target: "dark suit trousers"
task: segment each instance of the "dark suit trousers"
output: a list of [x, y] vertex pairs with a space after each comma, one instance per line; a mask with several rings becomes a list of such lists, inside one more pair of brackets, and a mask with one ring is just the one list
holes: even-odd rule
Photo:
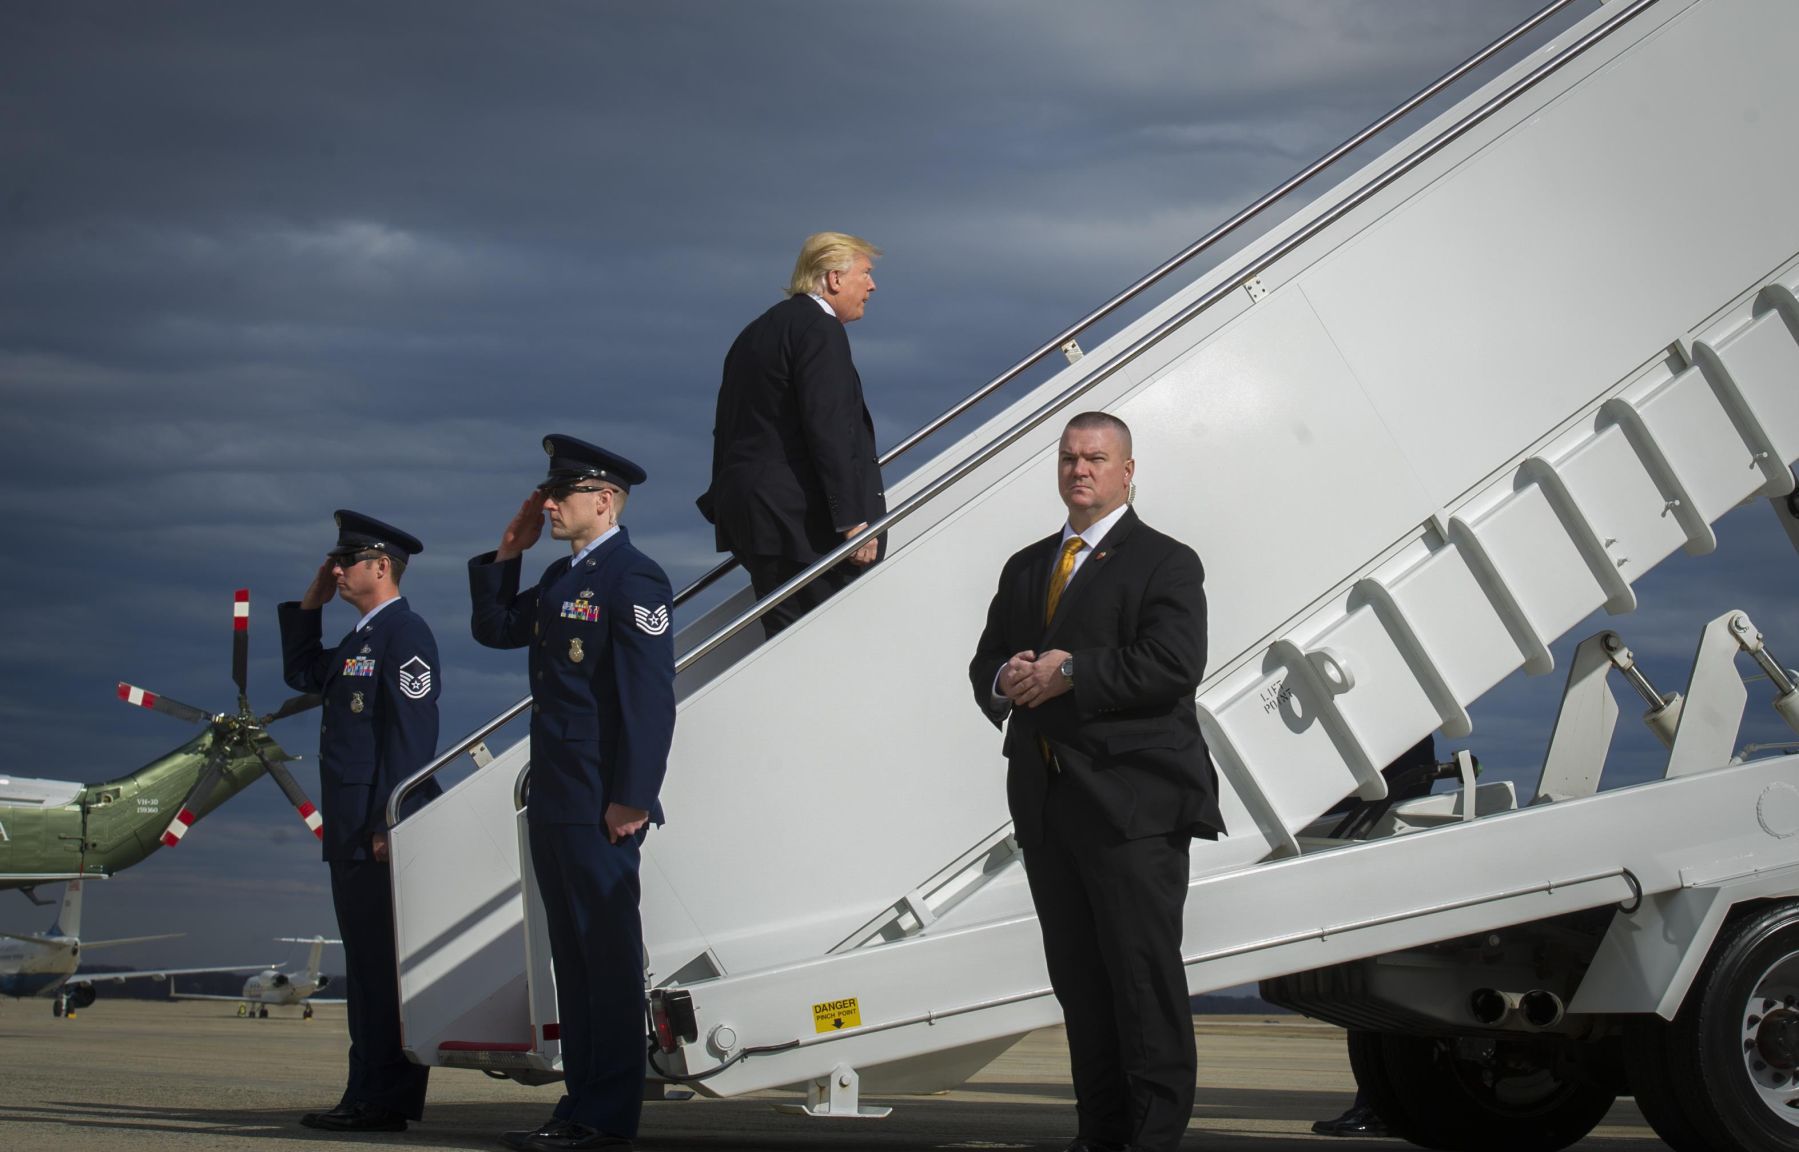
[[636, 1137], [640, 1121], [646, 1068], [646, 1020], [640, 910], [639, 841], [631, 838], [617, 845], [608, 842], [604, 825], [530, 823], [529, 832], [534, 871], [545, 908], [556, 987], [565, 1093], [553, 1112], [557, 1118], [584, 1124], [612, 1136]]
[[1181, 957], [1182, 917], [1188, 882], [1190, 837], [1184, 832], [1123, 842], [1096, 823], [1094, 814], [1052, 776], [1045, 802], [1044, 842], [1025, 849], [1025, 867], [1042, 932], [1051, 982], [1065, 1015], [1081, 1137], [1164, 1152], [1178, 1148], [1191, 1116], [1196, 1082], [1196, 1053], [1188, 991]]
[[[834, 595], [859, 575], [863, 569], [846, 559], [833, 569], [824, 573], [760, 618], [768, 638], [773, 636]], [[784, 557], [751, 555], [737, 557], [749, 574], [756, 597], [760, 600], [811, 565], [803, 562]]]
[[429, 1068], [409, 1061], [402, 1048], [390, 865], [370, 860], [329, 862], [333, 900], [343, 945], [347, 978], [347, 1021], [350, 1038], [349, 1077], [340, 1105], [362, 1104], [417, 1120], [422, 1116]]

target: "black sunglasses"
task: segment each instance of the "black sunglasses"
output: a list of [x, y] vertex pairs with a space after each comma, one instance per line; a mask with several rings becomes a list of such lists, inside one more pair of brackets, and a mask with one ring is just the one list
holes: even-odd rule
[[384, 557], [387, 553], [377, 550], [366, 550], [352, 553], [331, 553], [329, 558], [335, 566], [347, 569], [361, 562]]
[[548, 484], [539, 486], [538, 491], [544, 494], [548, 498], [560, 503], [566, 500], [570, 495], [580, 493], [596, 493], [610, 490], [605, 485], [583, 485], [572, 482], [566, 483]]

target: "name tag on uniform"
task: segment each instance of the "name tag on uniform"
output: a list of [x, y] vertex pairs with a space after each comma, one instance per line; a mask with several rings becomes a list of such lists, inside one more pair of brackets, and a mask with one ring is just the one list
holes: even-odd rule
[[560, 614], [562, 618], [574, 619], [589, 622], [596, 622], [600, 619], [601, 607], [583, 598], [564, 602]]
[[368, 677], [376, 675], [376, 660], [369, 657], [358, 656], [346, 659], [343, 666], [342, 675], [349, 677]]

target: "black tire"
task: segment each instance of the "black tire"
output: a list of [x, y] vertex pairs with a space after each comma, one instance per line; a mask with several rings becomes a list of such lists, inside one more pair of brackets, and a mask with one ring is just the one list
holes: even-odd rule
[[1712, 1147], [1737, 1152], [1799, 1152], [1799, 903], [1788, 903], [1749, 915], [1728, 926], [1720, 935], [1669, 1032], [1669, 1068], [1682, 1105], [1701, 1139]]
[[1584, 1138], [1605, 1116], [1615, 1101], [1615, 1094], [1601, 1085], [1556, 1074], [1556, 1041], [1546, 1038], [1495, 1040], [1494, 1058], [1484, 1063], [1459, 1057], [1455, 1040], [1388, 1034], [1381, 1042], [1389, 1079], [1398, 1093], [1406, 1120], [1394, 1129], [1413, 1143], [1444, 1152], [1556, 1152]]
[[1629, 1024], [1626, 1035], [1625, 1058], [1631, 1093], [1639, 1110], [1661, 1140], [1675, 1152], [1715, 1152], [1714, 1145], [1705, 1138], [1687, 1110], [1678, 1087], [1678, 1078], [1671, 1062], [1672, 1025], [1658, 1016], [1634, 1018]]
[[1404, 1107], [1388, 1073], [1382, 1045], [1382, 1033], [1349, 1029], [1346, 1035], [1349, 1062], [1359, 1090], [1365, 1101], [1393, 1133], [1403, 1136], [1406, 1128]]

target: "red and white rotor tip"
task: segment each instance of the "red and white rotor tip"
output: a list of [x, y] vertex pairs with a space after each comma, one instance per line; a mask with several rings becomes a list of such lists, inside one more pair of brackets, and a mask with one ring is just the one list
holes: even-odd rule
[[164, 846], [172, 847], [178, 844], [185, 835], [196, 818], [192, 811], [183, 806], [161, 837], [161, 841]]
[[315, 806], [308, 801], [296, 808], [307, 826], [319, 840], [323, 840], [322, 823], [322, 818]]
[[238, 589], [234, 595], [233, 618], [234, 631], [243, 631], [247, 630], [249, 615], [249, 605], [250, 593], [248, 589]]
[[117, 694], [120, 699], [130, 704], [147, 708], [154, 708], [157, 698], [155, 694], [124, 682], [119, 682], [117, 686]]

